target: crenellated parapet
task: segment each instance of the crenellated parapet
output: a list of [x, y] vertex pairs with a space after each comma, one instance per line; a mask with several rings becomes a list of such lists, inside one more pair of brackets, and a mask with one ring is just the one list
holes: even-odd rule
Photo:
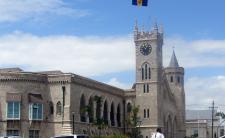
[[144, 26], [140, 31], [137, 24], [137, 22], [134, 28], [134, 41], [136, 42], [146, 40], [159, 40], [163, 42], [163, 30], [161, 25], [158, 29], [158, 26], [156, 22], [150, 31], [146, 31], [144, 28]]

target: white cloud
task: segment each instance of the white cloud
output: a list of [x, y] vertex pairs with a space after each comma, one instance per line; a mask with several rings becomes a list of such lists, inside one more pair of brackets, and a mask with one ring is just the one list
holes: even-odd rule
[[42, 18], [43, 16], [50, 15], [68, 16], [75, 17], [81, 17], [86, 15], [89, 13], [85, 10], [82, 10], [70, 8], [66, 3], [61, 0], [0, 0], [0, 22], [11, 22], [18, 21], [23, 19], [32, 18], [37, 20], [37, 18]]
[[132, 86], [132, 84], [128, 84], [121, 82], [116, 78], [111, 78], [107, 83], [107, 84], [117, 87], [124, 89], [130, 89]]
[[207, 107], [211, 106], [213, 100], [214, 100], [216, 104], [220, 109], [221, 110], [225, 111], [224, 96], [225, 98], [225, 76], [212, 76], [214, 77], [209, 77], [203, 78], [197, 77], [189, 78], [186, 83], [185, 86], [186, 94], [186, 98], [187, 108], [206, 109], [210, 109]]
[[188, 41], [181, 38], [169, 38], [165, 40], [164, 53], [165, 60], [164, 64], [168, 66], [172, 51], [172, 47], [175, 46], [175, 51], [180, 65], [186, 68], [206, 67], [213, 67], [211, 66], [218, 67], [225, 67], [225, 40], [198, 40]]
[[[113, 37], [81, 37], [61, 35], [57, 36], [46, 36], [42, 37], [30, 34], [19, 32], [15, 32], [11, 34], [0, 36], [0, 67], [13, 66], [26, 67], [25, 69], [29, 71], [57, 70], [61, 70], [64, 72], [71, 72], [85, 76], [102, 75], [109, 73], [126, 71], [135, 69], [135, 50], [133, 40], [131, 36]], [[223, 54], [225, 51], [225, 40], [208, 40], [186, 41], [182, 39], [174, 39], [170, 38], [165, 40], [164, 51], [164, 57], [166, 65], [168, 64], [172, 51], [172, 46], [176, 46], [176, 54], [181, 65], [190, 68], [218, 66], [225, 66], [225, 55]], [[225, 96], [225, 76], [216, 76], [205, 78], [196, 77], [188, 78], [185, 85], [187, 104], [195, 104], [204, 105], [204, 108], [207, 108], [213, 99], [219, 104], [223, 104], [223, 100]], [[116, 78], [112, 78], [107, 83], [122, 88], [130, 88], [132, 85], [121, 82]]]
[[[6, 65], [16, 65], [24, 67], [25, 66], [27, 70], [33, 71], [57, 69], [67, 72], [72, 72], [86, 76], [101, 75], [108, 73], [132, 70], [135, 68], [135, 50], [132, 36], [112, 37], [80, 37], [64, 35], [46, 36], [42, 37], [30, 34], [19, 32], [15, 32], [11, 34], [0, 36], [0, 63], [3, 68]], [[225, 45], [225, 40], [210, 40], [188, 41], [181, 39], [174, 39], [170, 38], [165, 40], [164, 51], [164, 55], [165, 65], [167, 66], [171, 56], [172, 50], [171, 46], [176, 46], [176, 53], [179, 63], [186, 68], [201, 67], [209, 67], [213, 66], [216, 67], [225, 66]]]
[[59, 69], [65, 72], [72, 72], [87, 76], [97, 75], [101, 75], [107, 73], [117, 72], [131, 70], [134, 66], [134, 50], [132, 41], [128, 36], [122, 37], [90, 37], [60, 36], [53, 36], [39, 37], [34, 35], [17, 32], [9, 35], [0, 36], [0, 62], [1, 66], [6, 65], [11, 65], [28, 66], [28, 70], [34, 71], [41, 70], [54, 70]]

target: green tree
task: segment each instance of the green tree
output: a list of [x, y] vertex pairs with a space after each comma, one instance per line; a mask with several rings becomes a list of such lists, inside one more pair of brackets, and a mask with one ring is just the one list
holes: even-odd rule
[[104, 120], [101, 116], [102, 103], [103, 101], [101, 96], [95, 96], [94, 99], [96, 102], [97, 109], [96, 110], [96, 120], [94, 121], [94, 125], [97, 126], [97, 127], [99, 131], [99, 138], [101, 135], [101, 130], [107, 127], [107, 125]]
[[135, 138], [139, 137], [140, 135], [140, 133], [138, 129], [138, 120], [139, 122], [138, 118], [139, 120], [138, 114], [139, 110], [139, 106], [134, 106], [132, 107], [128, 107], [131, 108], [127, 110], [128, 112], [128, 119], [126, 121], [129, 128], [131, 128], [131, 132], [130, 137]]

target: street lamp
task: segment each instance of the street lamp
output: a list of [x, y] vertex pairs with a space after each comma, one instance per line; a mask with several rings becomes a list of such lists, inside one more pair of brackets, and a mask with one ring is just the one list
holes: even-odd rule
[[75, 112], [72, 112], [72, 134], [75, 134]]

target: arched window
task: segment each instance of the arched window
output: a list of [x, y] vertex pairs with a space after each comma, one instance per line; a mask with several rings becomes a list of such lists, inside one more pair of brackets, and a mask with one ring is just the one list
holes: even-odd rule
[[56, 105], [56, 113], [57, 115], [61, 115], [62, 111], [62, 105], [60, 101], [58, 101]]
[[49, 110], [51, 115], [54, 114], [54, 107], [52, 102], [50, 100], [49, 105]]
[[146, 118], [146, 110], [144, 108], [144, 118]]
[[147, 109], [147, 118], [149, 118], [149, 109]]
[[132, 109], [132, 107], [131, 103], [128, 103], [127, 106], [127, 113], [131, 113]]
[[80, 101], [80, 121], [82, 122], [86, 122], [86, 115], [85, 117], [86, 111], [85, 99], [84, 95], [82, 95]]
[[148, 74], [148, 66], [149, 65], [145, 64], [145, 80], [147, 80], [148, 76], [147, 78]]
[[151, 68], [149, 66], [148, 71], [148, 75], [149, 73], [148, 79], [151, 79]]
[[173, 82], [173, 76], [170, 77], [170, 82]]
[[149, 64], [148, 63], [144, 63], [142, 66], [142, 80], [152, 79], [151, 78], [151, 69]]
[[144, 68], [142, 68], [142, 80], [144, 80]]

